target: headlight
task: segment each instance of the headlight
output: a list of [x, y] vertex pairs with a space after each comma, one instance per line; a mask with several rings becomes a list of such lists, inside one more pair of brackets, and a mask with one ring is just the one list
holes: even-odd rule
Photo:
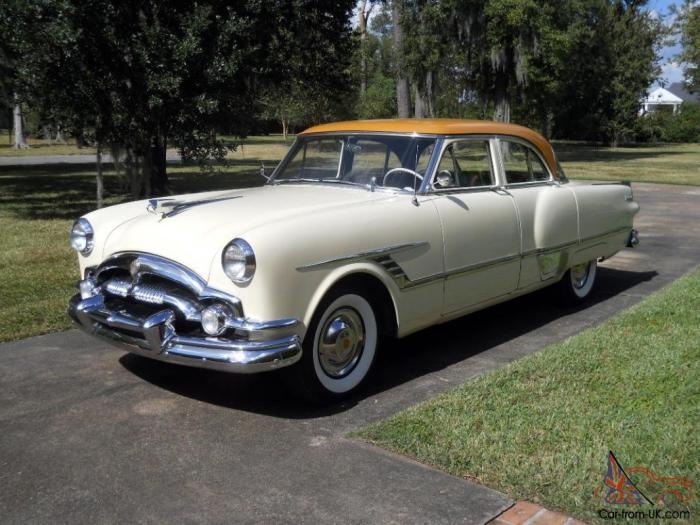
[[70, 236], [70, 244], [73, 249], [86, 256], [90, 254], [93, 248], [94, 244], [93, 240], [94, 236], [94, 231], [88, 220], [84, 218], [80, 218], [73, 225]]
[[222, 267], [227, 276], [235, 283], [241, 284], [249, 282], [253, 277], [256, 267], [256, 262], [254, 253], [252, 248], [244, 239], [236, 238], [227, 245], [222, 254]]

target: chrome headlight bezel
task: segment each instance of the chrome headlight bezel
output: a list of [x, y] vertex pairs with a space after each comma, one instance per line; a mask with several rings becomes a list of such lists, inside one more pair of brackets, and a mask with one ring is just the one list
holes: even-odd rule
[[250, 282], [255, 274], [256, 266], [256, 260], [254, 252], [249, 243], [240, 238], [236, 238], [226, 245], [222, 252], [221, 259], [222, 268], [224, 272], [231, 281], [237, 284], [245, 284]]
[[88, 220], [84, 218], [81, 218], [75, 221], [71, 229], [69, 242], [72, 248], [77, 252], [87, 257], [92, 251], [94, 247], [94, 230]]

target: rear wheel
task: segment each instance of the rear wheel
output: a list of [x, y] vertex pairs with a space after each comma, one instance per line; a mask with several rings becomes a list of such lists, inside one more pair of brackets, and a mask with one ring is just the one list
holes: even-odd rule
[[566, 305], [574, 305], [579, 304], [586, 300], [592, 292], [595, 282], [597, 271], [597, 261], [593, 260], [572, 267], [568, 270], [558, 284], [558, 288], [560, 300]]
[[359, 389], [364, 382], [374, 362], [379, 336], [378, 318], [373, 307], [362, 292], [339, 289], [332, 292], [322, 301], [312, 319], [303, 343], [303, 352], [301, 360], [286, 372], [291, 386], [295, 391], [312, 400], [322, 402], [332, 402], [348, 396]]

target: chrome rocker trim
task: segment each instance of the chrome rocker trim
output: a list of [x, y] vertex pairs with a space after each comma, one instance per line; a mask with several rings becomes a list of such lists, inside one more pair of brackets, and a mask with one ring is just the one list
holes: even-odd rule
[[[173, 324], [175, 313], [167, 308], [145, 318], [138, 317], [127, 312], [109, 310], [104, 302], [104, 296], [99, 294], [82, 300], [79, 293], [70, 300], [69, 315], [80, 329], [122, 349], [148, 358], [190, 366], [239, 373], [255, 373], [279, 368], [296, 363], [302, 356], [301, 339], [297, 334], [279, 338], [256, 341], [215, 337], [201, 337], [181, 336], [176, 333]], [[281, 325], [275, 322], [263, 323], [240, 323], [237, 329], [250, 328], [254, 330], [277, 329], [281, 326], [292, 326], [290, 319]], [[124, 332], [133, 332], [133, 336]]]

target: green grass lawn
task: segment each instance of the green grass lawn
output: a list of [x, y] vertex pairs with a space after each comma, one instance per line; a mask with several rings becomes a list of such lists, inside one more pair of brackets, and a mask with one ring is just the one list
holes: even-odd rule
[[632, 147], [607, 148], [578, 143], [555, 142], [554, 147], [568, 177], [572, 179], [607, 180], [628, 180], [638, 182], [643, 182], [700, 185], [700, 144], [641, 145]]
[[[31, 137], [26, 138], [30, 148], [24, 149], [17, 149], [13, 148], [14, 138], [6, 129], [0, 129], [0, 157], [6, 156], [32, 156], [55, 155], [92, 155], [96, 154], [96, 148], [92, 147], [77, 148], [74, 139], [68, 139], [64, 144], [39, 138]], [[245, 158], [248, 153], [255, 155], [260, 146], [266, 147], [280, 157], [287, 146], [291, 144], [294, 139], [294, 135], [289, 135], [286, 143], [280, 135], [268, 135], [248, 137], [242, 140], [232, 136], [221, 136], [225, 143], [238, 145], [237, 150], [229, 153], [228, 158], [234, 159]], [[173, 149], [173, 153], [177, 151]]]
[[[689, 506], [671, 505], [675, 509], [691, 509], [691, 521], [697, 522], [700, 509], [700, 308], [700, 268], [609, 321], [463, 385], [436, 398], [366, 428], [356, 436], [442, 469], [452, 474], [473, 479], [520, 499], [525, 499], [590, 522], [606, 522], [598, 517], [597, 509], [611, 507], [593, 494], [604, 480], [607, 450], [612, 450], [625, 468], [644, 466], [661, 476], [682, 476], [693, 480], [696, 493]], [[652, 501], [660, 489], [637, 476], [632, 478]]]

